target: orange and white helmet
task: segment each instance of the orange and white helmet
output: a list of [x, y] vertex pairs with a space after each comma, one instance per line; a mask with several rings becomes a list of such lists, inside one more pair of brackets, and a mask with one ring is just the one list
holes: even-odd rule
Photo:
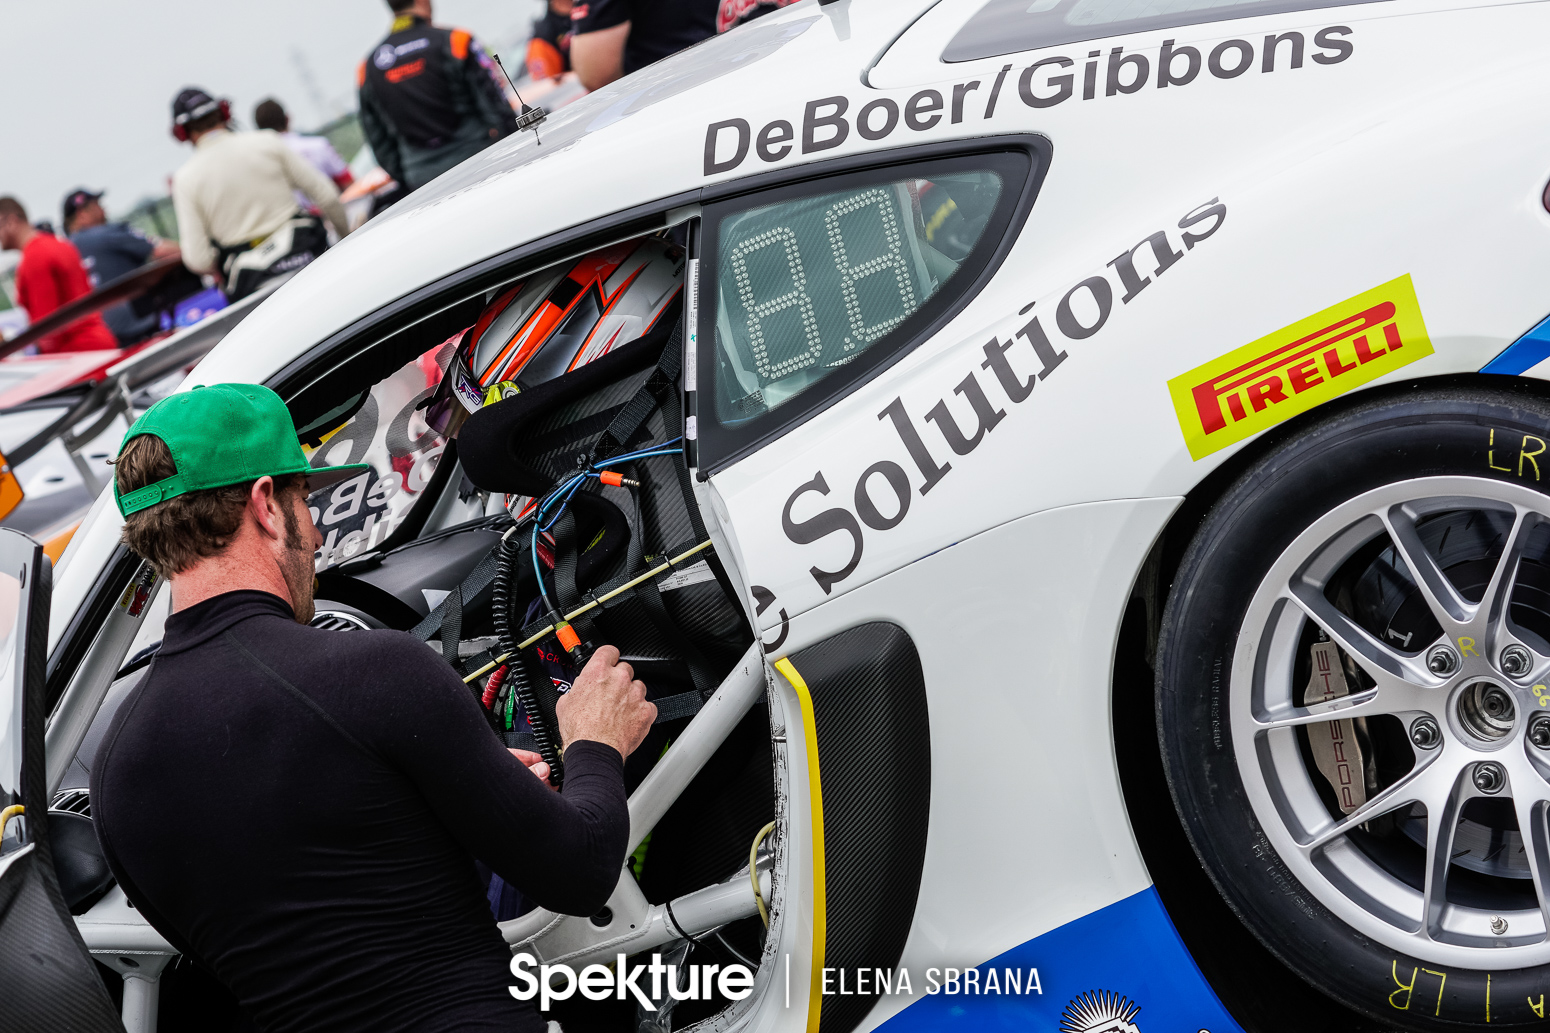
[[454, 433], [466, 416], [491, 402], [568, 373], [651, 331], [681, 293], [684, 253], [680, 247], [655, 237], [609, 245], [568, 264], [545, 269], [501, 291], [485, 308], [476, 323], [464, 333], [427, 420], [444, 433]]

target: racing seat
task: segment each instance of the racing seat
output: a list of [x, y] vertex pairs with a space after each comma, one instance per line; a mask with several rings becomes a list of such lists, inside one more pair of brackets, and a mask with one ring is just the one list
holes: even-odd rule
[[[594, 361], [490, 405], [471, 415], [458, 433], [459, 455], [470, 481], [485, 490], [542, 501], [587, 470], [607, 463], [621, 484], [587, 476], [552, 510], [526, 516], [493, 554], [494, 616], [501, 654], [515, 654], [506, 664], [513, 696], [529, 721], [510, 721], [504, 730], [511, 746], [537, 746], [557, 772], [563, 771], [554, 730], [554, 705], [576, 671], [557, 635], [547, 635], [529, 649], [515, 648], [559, 615], [607, 595], [659, 563], [707, 540], [681, 451], [682, 412], [678, 386], [683, 324], [676, 310], [648, 334]], [[751, 643], [751, 634], [718, 560], [707, 549], [663, 579], [648, 579], [611, 597], [572, 625], [583, 643], [616, 645], [647, 683], [663, 724], [690, 718]], [[461, 590], [421, 624], [422, 638], [438, 620], [444, 655], [457, 666], [455, 614]], [[642, 748], [637, 764], [656, 754]]]

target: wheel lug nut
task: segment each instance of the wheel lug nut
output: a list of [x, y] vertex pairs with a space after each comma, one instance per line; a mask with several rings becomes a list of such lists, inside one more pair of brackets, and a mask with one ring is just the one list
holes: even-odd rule
[[1527, 649], [1519, 645], [1511, 645], [1503, 650], [1499, 659], [1499, 666], [1503, 673], [1512, 678], [1518, 678], [1528, 674], [1532, 666], [1532, 657]]
[[1550, 715], [1542, 715], [1537, 717], [1530, 723], [1527, 734], [1530, 742], [1536, 747], [1542, 750], [1550, 750]]
[[1428, 669], [1434, 674], [1444, 677], [1450, 676], [1459, 669], [1459, 658], [1456, 652], [1448, 645], [1439, 644], [1431, 648], [1427, 654], [1426, 661]]
[[[1440, 728], [1435, 720], [1429, 717], [1420, 717], [1413, 722], [1410, 728], [1410, 738], [1415, 745], [1423, 749], [1431, 749], [1437, 746], [1441, 740]], [[1546, 730], [1547, 734], [1547, 745], [1550, 745], [1550, 722], [1547, 722]]]
[[1483, 793], [1494, 794], [1500, 791], [1505, 785], [1505, 773], [1499, 765], [1493, 762], [1477, 764], [1472, 777], [1473, 785]]

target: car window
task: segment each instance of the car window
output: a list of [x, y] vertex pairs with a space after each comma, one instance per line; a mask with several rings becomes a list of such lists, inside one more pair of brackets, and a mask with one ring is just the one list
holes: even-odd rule
[[927, 179], [911, 177], [764, 206], [724, 219], [719, 229], [716, 341], [725, 372], [715, 398], [717, 420], [731, 425], [775, 409], [872, 346], [916, 310], [951, 277], [983, 232], [1003, 186], [996, 171], [982, 170]]
[[962, 62], [1131, 33], [1233, 19], [1369, 3], [1380, 0], [989, 0], [957, 33], [941, 55], [944, 62]]
[[370, 471], [309, 496], [308, 504], [314, 521], [325, 540], [314, 561], [318, 572], [369, 551], [390, 536], [422, 498], [448, 442], [425, 422], [422, 404], [432, 396], [461, 334], [428, 350], [340, 408], [350, 414], [331, 429], [303, 431], [303, 447], [314, 467], [356, 463], [370, 464]]
[[755, 426], [787, 414], [794, 400], [834, 394], [814, 388], [853, 384], [859, 367], [871, 367], [904, 344], [925, 310], [943, 298], [944, 291], [987, 240], [1000, 240], [1002, 232], [987, 233], [993, 224], [1005, 229], [1007, 201], [1028, 165], [1001, 161], [1007, 155], [989, 155], [914, 168], [881, 170], [783, 190], [766, 204], [767, 195], [730, 202], [707, 217], [708, 266], [715, 271], [700, 293], [713, 321], [709, 328], [702, 313], [700, 336], [714, 340], [710, 406], [699, 402], [702, 461], [747, 437]]

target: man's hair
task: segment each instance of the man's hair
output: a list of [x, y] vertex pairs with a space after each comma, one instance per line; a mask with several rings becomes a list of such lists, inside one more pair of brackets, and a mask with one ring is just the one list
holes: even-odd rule
[[0, 218], [15, 217], [27, 222], [27, 215], [23, 206], [14, 198], [10, 196], [0, 196]]
[[220, 127], [226, 123], [226, 118], [220, 110], [216, 110], [196, 120], [189, 122], [186, 127], [190, 135], [196, 134]]
[[388, 7], [395, 13], [401, 13], [408, 10], [414, 6], [415, 0], [387, 0]]
[[259, 103], [254, 109], [254, 124], [259, 129], [266, 129], [283, 132], [288, 129], [289, 119], [281, 104], [273, 98], [267, 98]]
[[[204, 558], [217, 554], [229, 545], [241, 525], [253, 480], [237, 484], [188, 492], [127, 516], [121, 540], [165, 578], [181, 573]], [[160, 437], [143, 433], [130, 440], [115, 462], [115, 480], [121, 496], [159, 481], [178, 472], [169, 448]], [[278, 492], [305, 491], [305, 475], [297, 474], [275, 478]], [[286, 507], [288, 531], [290, 518]]]

